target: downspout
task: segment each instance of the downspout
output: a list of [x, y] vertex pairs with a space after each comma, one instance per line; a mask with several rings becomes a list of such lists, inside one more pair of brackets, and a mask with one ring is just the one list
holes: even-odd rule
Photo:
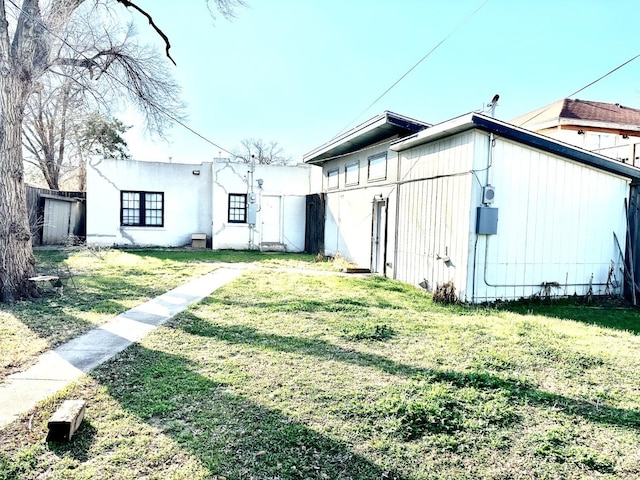
[[383, 276], [387, 277], [387, 258], [388, 236], [388, 227], [389, 223], [388, 218], [388, 199], [386, 199], [384, 209], [385, 209], [384, 236], [384, 251], [382, 262], [383, 260], [383, 266], [382, 270]]
[[[379, 229], [378, 221], [377, 216], [377, 208], [378, 198], [382, 199], [382, 194], [379, 198], [376, 194], [373, 198], [371, 203], [372, 207], [371, 237], [370, 248], [370, 269], [371, 273], [376, 273], [374, 268], [375, 264], [375, 255], [377, 254], [376, 243], [376, 234]], [[378, 246], [379, 244], [379, 237], [378, 240]]]
[[214, 232], [215, 206], [216, 206], [214, 198], [215, 194], [215, 176], [217, 160], [214, 158], [211, 166], [210, 179], [210, 196], [211, 218], [210, 229], [211, 247], [213, 251]]
[[[254, 161], [254, 157], [252, 154], [251, 158], [251, 162], [249, 163], [248, 178], [248, 197], [253, 193], [253, 175], [255, 167]], [[248, 224], [249, 232], [249, 250], [253, 250], [254, 244], [254, 239], [255, 225]], [[248, 208], [249, 210], [249, 204], [247, 204], [247, 215], [249, 215]], [[250, 202], [249, 198], [247, 203]]]

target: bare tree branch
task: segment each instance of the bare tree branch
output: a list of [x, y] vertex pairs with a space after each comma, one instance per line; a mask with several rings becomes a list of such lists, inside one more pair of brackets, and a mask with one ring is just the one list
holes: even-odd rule
[[170, 59], [173, 64], [176, 65], [176, 63], [170, 54], [170, 50], [171, 46], [170, 42], [167, 36], [156, 24], [153, 19], [151, 15], [141, 8], [132, 2], [128, 0], [115, 0], [119, 3], [123, 4], [127, 8], [133, 8], [147, 18], [150, 25], [163, 40], [165, 44], [165, 50], [167, 58]]
[[[114, 18], [101, 34], [96, 28], [78, 29], [77, 21], [83, 12], [95, 22], [84, 22], [89, 26], [110, 20], [103, 13], [116, 3], [131, 8], [144, 15], [165, 43], [167, 58], [172, 61], [169, 40], [150, 15], [135, 4], [135, 0], [45, 0], [0, 0], [0, 193], [0, 302], [13, 302], [16, 298], [34, 295], [34, 287], [27, 279], [33, 275], [35, 261], [32, 251], [32, 240], [24, 184], [24, 151], [35, 151], [32, 160], [52, 166], [52, 172], [58, 173], [64, 169], [64, 164], [55, 165], [56, 157], [67, 156], [69, 151], [59, 142], [74, 128], [68, 119], [55, 125], [55, 118], [65, 110], [62, 104], [42, 111], [33, 118], [33, 125], [22, 131], [29, 98], [41, 89], [47, 75], [57, 75], [59, 85], [72, 78], [73, 89], [81, 92], [85, 101], [91, 101], [108, 111], [110, 102], [117, 101], [126, 93], [144, 113], [151, 128], [159, 131], [180, 116], [182, 104], [177, 100], [179, 89], [159, 61], [160, 57], [137, 45], [130, 35], [131, 31], [112, 33], [111, 28], [118, 20]], [[232, 6], [243, 5], [243, 0], [207, 0], [209, 5], [214, 4], [225, 17], [232, 17]], [[53, 147], [52, 154], [40, 150], [39, 137]], [[48, 92], [34, 102], [54, 98]], [[65, 108], [70, 112], [72, 104]], [[174, 2], [176, 9], [181, 4]], [[95, 12], [84, 12], [92, 8]]]
[[265, 142], [261, 139], [247, 138], [240, 141], [240, 147], [233, 151], [235, 158], [247, 163], [265, 164], [278, 165], [285, 165], [291, 163], [291, 157], [284, 154], [283, 148], [275, 141]]

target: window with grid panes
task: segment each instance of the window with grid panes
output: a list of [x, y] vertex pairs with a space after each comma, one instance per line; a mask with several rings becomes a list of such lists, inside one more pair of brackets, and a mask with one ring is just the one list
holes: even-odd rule
[[228, 223], [246, 223], [247, 217], [247, 194], [229, 194], [228, 205]]
[[162, 227], [164, 218], [164, 192], [127, 191], [121, 191], [121, 226], [143, 226]]

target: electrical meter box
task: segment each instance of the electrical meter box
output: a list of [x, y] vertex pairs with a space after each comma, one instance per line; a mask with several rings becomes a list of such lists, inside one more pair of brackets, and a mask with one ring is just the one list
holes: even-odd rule
[[479, 206], [477, 210], [476, 233], [480, 235], [493, 235], [497, 234], [498, 212], [498, 208], [483, 206]]
[[257, 204], [253, 203], [249, 203], [247, 211], [247, 223], [250, 225], [255, 225], [256, 223], [257, 208]]

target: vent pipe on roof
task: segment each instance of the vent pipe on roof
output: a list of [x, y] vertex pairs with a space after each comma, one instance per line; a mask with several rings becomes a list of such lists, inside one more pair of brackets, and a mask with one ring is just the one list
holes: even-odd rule
[[499, 99], [499, 94], [495, 94], [491, 101], [487, 106], [490, 111], [490, 116], [495, 119], [495, 109], [497, 105], [497, 103]]

